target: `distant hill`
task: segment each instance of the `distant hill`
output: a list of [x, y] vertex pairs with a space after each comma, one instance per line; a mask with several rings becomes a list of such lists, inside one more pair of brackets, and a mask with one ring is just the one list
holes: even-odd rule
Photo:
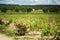
[[15, 8], [17, 6], [19, 8], [30, 8], [39, 9], [50, 8], [60, 8], [60, 5], [23, 5], [11, 4], [0, 4], [0, 7], [4, 7]]
[[19, 5], [13, 4], [0, 4], [0, 6], [17, 6]]
[[0, 4], [0, 6], [28, 6], [39, 7], [60, 7], [60, 5], [23, 5], [11, 4]]

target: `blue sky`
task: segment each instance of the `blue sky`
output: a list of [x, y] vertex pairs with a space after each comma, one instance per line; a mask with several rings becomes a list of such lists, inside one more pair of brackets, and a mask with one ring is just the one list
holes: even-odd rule
[[0, 4], [13, 4], [26, 5], [39, 5], [37, 4], [42, 5], [60, 5], [60, 0], [0, 0]]

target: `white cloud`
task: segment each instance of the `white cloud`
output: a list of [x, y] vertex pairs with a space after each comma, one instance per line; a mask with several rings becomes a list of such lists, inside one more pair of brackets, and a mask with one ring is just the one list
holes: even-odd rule
[[56, 5], [60, 5], [60, 0], [49, 0], [49, 4]]
[[48, 4], [48, 0], [35, 0], [35, 3], [38, 4]]
[[40, 0], [35, 0], [36, 2]]
[[20, 5], [25, 4], [27, 5], [28, 3], [29, 5], [32, 4], [32, 5], [39, 4], [41, 5], [44, 4], [42, 5], [46, 4], [47, 5], [52, 4], [50, 5], [55, 4], [59, 4], [60, 6], [60, 0], [0, 0], [0, 3], [9, 4], [22, 4]]
[[0, 3], [5, 4], [13, 4], [16, 3], [12, 0], [1, 0]]
[[16, 3], [20, 5], [31, 5], [35, 4], [34, 1], [35, 0], [15, 0], [15, 4]]
[[51, 4], [52, 2], [52, 0], [48, 0], [48, 4]]
[[12, 0], [6, 0], [6, 3], [11, 4], [16, 3]]
[[58, 5], [60, 5], [60, 0], [55, 0]]

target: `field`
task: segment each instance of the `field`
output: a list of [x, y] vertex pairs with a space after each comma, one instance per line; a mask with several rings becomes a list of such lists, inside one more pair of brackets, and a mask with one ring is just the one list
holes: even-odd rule
[[32, 32], [36, 30], [38, 30], [41, 34], [41, 36], [46, 36], [51, 35], [52, 36], [56, 35], [57, 32], [60, 31], [60, 14], [17, 14], [13, 15], [15, 14], [10, 15], [4, 14], [6, 15], [0, 15], [0, 19], [2, 19], [6, 21], [12, 21], [12, 23], [17, 23], [23, 25], [27, 25], [29, 28], [31, 32], [32, 30]]

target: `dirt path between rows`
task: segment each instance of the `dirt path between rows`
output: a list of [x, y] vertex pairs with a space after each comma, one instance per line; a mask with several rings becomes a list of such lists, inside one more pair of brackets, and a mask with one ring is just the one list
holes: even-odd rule
[[3, 34], [0, 34], [0, 40], [14, 40], [12, 38], [7, 36]]
[[[40, 35], [31, 35], [19, 36], [13, 37], [9, 37], [3, 34], [0, 34], [0, 40], [47, 40], [49, 38], [46, 36], [42, 39]], [[52, 38], [52, 37], [53, 36], [49, 37]]]
[[37, 36], [27, 36], [29, 35], [25, 36], [21, 36], [13, 37], [9, 37], [3, 34], [0, 34], [0, 40], [17, 40], [15, 39], [20, 40], [29, 40], [27, 39], [33, 40], [31, 39], [36, 40], [38, 39], [36, 38], [40, 38], [42, 37], [35, 35]]

